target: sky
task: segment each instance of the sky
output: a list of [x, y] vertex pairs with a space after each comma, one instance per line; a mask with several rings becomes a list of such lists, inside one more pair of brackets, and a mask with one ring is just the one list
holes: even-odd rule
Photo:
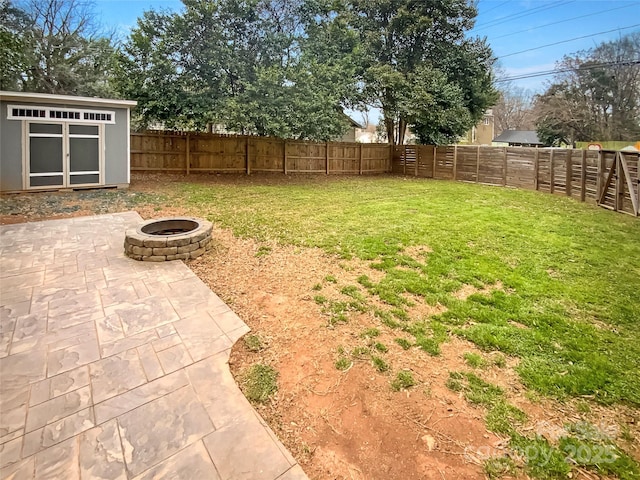
[[[592, 48], [603, 42], [614, 40], [625, 34], [640, 30], [640, 0], [480, 0], [478, 7], [479, 13], [472, 33], [478, 36], [486, 37], [507, 76], [511, 77], [552, 70], [557, 62], [565, 55]], [[544, 90], [545, 84], [553, 77], [545, 76], [513, 81], [514, 85], [538, 93]]]
[[[486, 38], [507, 77], [527, 75], [552, 70], [565, 55], [592, 48], [602, 42], [614, 40], [625, 34], [640, 30], [640, 0], [479, 0], [476, 24], [470, 34]], [[144, 11], [154, 9], [181, 10], [183, 4], [177, 0], [95, 0], [96, 12], [104, 27], [115, 30], [121, 39], [125, 39]], [[539, 76], [511, 81], [512, 85], [528, 90], [533, 94], [542, 92], [552, 76]]]

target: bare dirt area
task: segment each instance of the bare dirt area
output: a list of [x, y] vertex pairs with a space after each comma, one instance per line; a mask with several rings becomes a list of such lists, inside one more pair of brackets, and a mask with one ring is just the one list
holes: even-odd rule
[[[231, 359], [232, 371], [237, 374], [256, 362], [271, 363], [279, 373], [279, 392], [272, 402], [258, 409], [312, 478], [361, 479], [385, 478], [424, 479], [465, 479], [484, 478], [481, 467], [468, 455], [476, 446], [499, 446], [501, 440], [485, 430], [482, 412], [473, 408], [444, 386], [449, 371], [463, 368], [462, 353], [473, 347], [455, 338], [444, 346], [442, 356], [432, 357], [415, 349], [405, 351], [392, 340], [400, 334], [383, 326], [369, 312], [350, 315], [349, 322], [332, 327], [313, 298], [313, 286], [327, 276], [335, 278], [337, 286], [353, 283], [354, 278], [362, 274], [375, 275], [366, 265], [351, 260], [348, 264], [319, 250], [272, 245], [269, 255], [256, 256], [260, 245], [250, 240], [238, 240], [228, 231], [219, 230], [213, 235], [216, 246], [211, 254], [192, 261], [189, 266], [215, 290], [249, 325], [266, 347], [259, 352], [251, 351], [241, 340], [234, 348]], [[346, 372], [335, 368], [339, 347], [348, 351], [367, 344], [360, 333], [370, 327], [380, 328], [381, 334], [375, 339], [389, 347], [384, 357], [394, 370], [410, 370], [419, 384], [408, 390], [395, 392], [390, 388], [391, 372], [382, 374], [375, 370], [369, 358], [354, 359]]]
[[[267, 404], [255, 406], [312, 479], [462, 479], [469, 480], [486, 478], [481, 464], [485, 454], [504, 455], [506, 442], [485, 428], [485, 412], [445, 386], [451, 371], [469, 370], [462, 356], [466, 351], [488, 357], [471, 343], [452, 336], [442, 346], [441, 354], [434, 357], [414, 346], [405, 350], [396, 339], [410, 336], [397, 329], [388, 328], [370, 311], [349, 311], [347, 322], [332, 323], [315, 297], [338, 298], [342, 287], [355, 284], [361, 274], [378, 281], [382, 273], [357, 260], [344, 260], [318, 249], [294, 247], [236, 238], [230, 230], [214, 228], [214, 249], [186, 264], [247, 323], [260, 340], [261, 348], [251, 348], [242, 339], [233, 347], [230, 364], [236, 378], [256, 362], [271, 365], [278, 371], [278, 392]], [[144, 219], [194, 213], [181, 206], [138, 202], [135, 196], [160, 194], [167, 185], [167, 176], [135, 176], [130, 190], [107, 202], [99, 195], [89, 199], [57, 194], [15, 196], [22, 204], [4, 207], [0, 215], [0, 224], [136, 209]], [[510, 402], [522, 409], [529, 417], [527, 429], [534, 432], [543, 425], [540, 435], [550, 435], [569, 418], [579, 418], [616, 425], [622, 415], [636, 439], [639, 434], [636, 417], [631, 410], [591, 407], [589, 414], [580, 413], [579, 401], [560, 404], [547, 399], [533, 400], [527, 397], [514, 369], [518, 360], [507, 358], [505, 367], [494, 366], [475, 372], [487, 381], [503, 387]], [[362, 333], [373, 327], [380, 331], [374, 340], [388, 349], [380, 355], [390, 367], [382, 373], [373, 366], [370, 355], [352, 354], [372, 348], [372, 339]], [[443, 305], [428, 305], [416, 296], [408, 314], [421, 318], [443, 312]], [[190, 182], [256, 182], [261, 181], [241, 176], [192, 176]], [[410, 371], [417, 385], [396, 391], [390, 386], [398, 371]], [[466, 286], [456, 295], [462, 299], [472, 294], [486, 294], [490, 291]], [[429, 253], [428, 245], [403, 252], [416, 259]], [[342, 352], [348, 352], [349, 366], [342, 371], [335, 366]], [[273, 176], [263, 182], [291, 182], [290, 177]], [[574, 478], [598, 478], [589, 473], [578, 471]], [[637, 446], [626, 450], [638, 458]]]

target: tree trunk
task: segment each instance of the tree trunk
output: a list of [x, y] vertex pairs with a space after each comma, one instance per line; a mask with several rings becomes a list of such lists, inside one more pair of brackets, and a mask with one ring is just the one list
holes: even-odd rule
[[404, 144], [405, 135], [406, 129], [406, 125], [407, 123], [405, 118], [401, 116], [398, 122], [398, 127], [397, 144], [401, 145]]
[[387, 133], [387, 137], [388, 141], [391, 145], [396, 145], [395, 136], [395, 125], [394, 118], [386, 112], [383, 112], [385, 127]]

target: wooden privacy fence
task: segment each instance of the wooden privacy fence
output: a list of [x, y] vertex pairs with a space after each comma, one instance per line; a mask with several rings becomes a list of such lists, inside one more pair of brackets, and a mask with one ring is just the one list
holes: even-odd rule
[[455, 180], [530, 189], [572, 197], [581, 201], [592, 200], [603, 207], [640, 216], [640, 164], [637, 152], [526, 148], [520, 147], [451, 146], [404, 145], [392, 147], [386, 144], [340, 143], [322, 143], [258, 137], [178, 132], [131, 133], [131, 170], [191, 173], [233, 172], [250, 174], [256, 172], [347, 174], [376, 174], [390, 172], [427, 178]]
[[152, 171], [194, 173], [234, 172], [238, 173], [267, 172], [300, 173], [352, 174], [364, 174], [385, 173], [391, 170], [390, 146], [385, 144], [339, 143], [321, 143], [260, 137], [173, 132], [151, 133], [131, 133], [131, 171]]
[[455, 180], [530, 189], [569, 196], [584, 201], [591, 199], [603, 207], [637, 216], [640, 215], [640, 171], [639, 156], [638, 152], [526, 148], [518, 147], [449, 146], [402, 145], [393, 148], [392, 172], [428, 178]]

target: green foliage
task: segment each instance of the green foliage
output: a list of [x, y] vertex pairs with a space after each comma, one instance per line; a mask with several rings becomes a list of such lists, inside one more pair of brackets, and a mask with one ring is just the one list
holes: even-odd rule
[[524, 462], [525, 469], [528, 474], [533, 477], [541, 480], [562, 479], [568, 478], [571, 468], [569, 464], [565, 461], [565, 457], [559, 449], [550, 444], [542, 437], [529, 438], [521, 435], [514, 435], [510, 443], [510, 447], [515, 450], [518, 455]]
[[370, 352], [368, 348], [363, 346], [359, 346], [361, 347], [356, 347], [352, 350], [351, 355], [357, 358], [361, 358], [365, 356], [368, 356]]
[[407, 0], [352, 0], [347, 2], [346, 21], [360, 37], [362, 53], [361, 59], [365, 99], [383, 110], [386, 135], [390, 143], [402, 143], [406, 126], [412, 126], [420, 141], [427, 143], [447, 142], [461, 135], [478, 121], [486, 109], [497, 101], [497, 94], [492, 85], [491, 74], [492, 55], [488, 46], [480, 39], [465, 38], [465, 32], [471, 28], [477, 12], [473, 4], [464, 0], [454, 0], [447, 2], [415, 2]]
[[317, 304], [322, 305], [328, 302], [328, 300], [325, 296], [321, 295], [316, 295], [315, 297], [314, 295], [314, 300]]
[[73, 0], [46, 0], [14, 4], [10, 1], [3, 1], [0, 5], [0, 63], [2, 70], [0, 77], [0, 88], [5, 89], [47, 93], [92, 96], [114, 96], [113, 81], [115, 73], [115, 50], [111, 41], [107, 36], [101, 34], [95, 26], [94, 15], [86, 3]]
[[462, 88], [456, 83], [449, 83], [449, 79], [442, 71], [428, 67], [420, 67], [412, 74], [408, 76], [408, 80], [413, 87], [411, 90], [405, 90], [400, 101], [401, 111], [405, 112], [407, 122], [418, 139], [419, 143], [435, 145], [453, 143], [472, 126], [476, 123], [477, 119], [473, 118], [466, 104]]
[[506, 359], [504, 355], [500, 354], [493, 356], [492, 361], [493, 365], [494, 365], [500, 368], [505, 368], [506, 366]]
[[29, 33], [32, 28], [32, 23], [27, 14], [7, 1], [3, 1], [0, 5], [0, 66], [0, 90], [20, 90], [22, 85], [22, 74], [27, 71], [32, 60], [29, 45], [30, 37]]
[[349, 285], [342, 288], [340, 291], [342, 294], [351, 297], [360, 302], [365, 302], [365, 298], [357, 287], [353, 285]]
[[375, 328], [370, 328], [365, 330], [359, 335], [364, 338], [370, 337], [368, 338], [373, 338], [378, 336], [381, 334], [380, 333], [379, 329]]
[[260, 351], [264, 349], [264, 345], [261, 339], [258, 335], [254, 334], [248, 334], [243, 337], [244, 342], [247, 348], [251, 351], [256, 352]]
[[269, 255], [273, 249], [269, 246], [261, 245], [257, 250], [255, 254], [255, 257], [261, 257]]
[[463, 355], [465, 362], [470, 366], [476, 368], [482, 367], [486, 366], [486, 362], [481, 355], [469, 352], [465, 352]]
[[348, 369], [352, 364], [352, 363], [348, 358], [344, 356], [341, 356], [336, 360], [335, 365], [336, 369], [343, 371]]
[[516, 407], [504, 401], [498, 401], [493, 404], [487, 413], [486, 420], [487, 429], [499, 434], [509, 435], [514, 432], [514, 427], [525, 423], [527, 418], [525, 413]]
[[397, 374], [395, 379], [391, 382], [391, 386], [392, 390], [397, 391], [409, 388], [417, 384], [416, 383], [410, 371], [402, 371]]
[[486, 424], [488, 429], [496, 433], [508, 435], [514, 434], [518, 425], [522, 425], [526, 420], [526, 414], [519, 409], [506, 401], [503, 390], [497, 386], [488, 383], [472, 373], [456, 372], [450, 372], [446, 385], [451, 390], [457, 392], [462, 392], [466, 400], [473, 404], [480, 405], [487, 408]]
[[278, 373], [273, 367], [261, 364], [255, 364], [248, 369], [244, 374], [242, 378], [243, 392], [250, 401], [258, 403], [264, 403], [278, 390], [277, 379]]
[[[145, 13], [125, 44], [120, 58], [123, 71], [122, 91], [139, 102], [140, 123], [142, 127], [156, 121], [172, 127], [196, 129], [216, 126], [239, 133], [325, 141], [340, 137], [349, 125], [341, 109], [355, 89], [353, 53], [353, 42], [349, 40], [349, 32], [337, 27], [335, 15], [321, 2], [259, 0], [248, 2], [221, 0], [206, 2], [187, 0], [180, 14]], [[343, 42], [337, 50], [335, 42]]]
[[412, 345], [411, 342], [404, 338], [395, 338], [394, 340], [399, 346], [405, 350], [406, 350], [410, 349]]
[[373, 344], [373, 348], [379, 352], [384, 353], [385, 353], [388, 351], [388, 347], [387, 346], [379, 342], [376, 342]]
[[386, 362], [381, 358], [377, 356], [372, 356], [371, 359], [374, 366], [379, 372], [383, 373], [389, 370], [389, 366], [387, 362]]
[[400, 323], [394, 320], [390, 312], [376, 308], [374, 311], [374, 315], [381, 320], [382, 323], [388, 327], [394, 329], [400, 327]]
[[490, 480], [496, 480], [501, 478], [506, 475], [514, 475], [516, 471], [516, 464], [510, 457], [490, 457], [483, 464], [483, 470]]
[[614, 475], [618, 478], [628, 480], [640, 478], [640, 465], [632, 458], [621, 450], [612, 439], [592, 425], [585, 421], [565, 426], [569, 434], [560, 438], [558, 447], [566, 456], [571, 463], [594, 470], [601, 475]]

